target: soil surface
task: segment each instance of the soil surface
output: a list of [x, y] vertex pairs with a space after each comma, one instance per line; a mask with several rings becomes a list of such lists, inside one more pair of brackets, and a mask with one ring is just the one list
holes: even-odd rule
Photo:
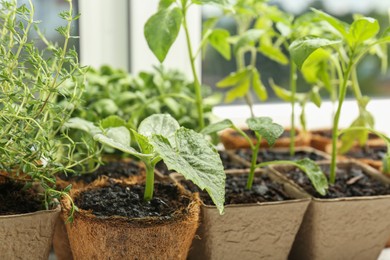
[[132, 176], [140, 175], [143, 170], [138, 164], [138, 162], [131, 161], [127, 162], [119, 161], [115, 161], [111, 162], [107, 162], [106, 164], [102, 165], [94, 172], [80, 175], [76, 175], [69, 173], [66, 175], [63, 173], [58, 175], [60, 178], [67, 181], [73, 181], [78, 182], [91, 183], [97, 179], [102, 176], [107, 176], [107, 177], [116, 179], [125, 178]]
[[[263, 174], [260, 176], [255, 176], [252, 188], [251, 190], [245, 189], [248, 175], [247, 174], [237, 175], [233, 175], [229, 174], [226, 176], [225, 201], [225, 205], [234, 204], [244, 204], [260, 202], [267, 202], [288, 200], [291, 199], [285, 192], [282, 185], [276, 183], [269, 178], [267, 174]], [[186, 189], [192, 192], [199, 192], [201, 198], [203, 202], [207, 205], [214, 205], [214, 204], [208, 194], [204, 191], [200, 191], [198, 187], [191, 182], [186, 180], [182, 180], [181, 183]]]
[[154, 197], [151, 201], [144, 201], [143, 196], [145, 187], [142, 185], [122, 186], [118, 184], [111, 184], [109, 186], [97, 189], [88, 190], [81, 193], [75, 200], [76, 205], [80, 208], [86, 210], [91, 210], [93, 214], [99, 217], [121, 216], [130, 218], [159, 217], [162, 219], [168, 219], [172, 218], [174, 212], [187, 207], [189, 203], [189, 199], [183, 196], [180, 196], [178, 188], [172, 184], [155, 184]]
[[[325, 158], [324, 157], [313, 152], [305, 151], [295, 151], [295, 153], [292, 157], [289, 152], [290, 151], [281, 151], [269, 149], [259, 150], [257, 161], [258, 163], [277, 160], [298, 160], [306, 158], [308, 158], [314, 161], [318, 161], [325, 160]], [[236, 151], [237, 155], [250, 162], [252, 153], [250, 149], [240, 149]]]
[[[250, 137], [250, 138], [254, 138], [257, 139], [257, 138], [254, 131], [249, 129], [245, 129], [242, 131]], [[284, 131], [279, 138], [289, 138], [290, 136], [290, 130], [284, 130]], [[235, 131], [231, 133], [233, 134], [231, 135], [238, 136], [242, 136], [237, 131]], [[295, 136], [297, 136], [298, 131], [295, 131]]]
[[[366, 175], [360, 167], [356, 165], [349, 165], [342, 168], [337, 168], [336, 175], [336, 182], [334, 185], [330, 185], [327, 195], [323, 196], [317, 193], [304, 173], [298, 169], [293, 169], [285, 174], [289, 178], [293, 180], [307, 192], [317, 198], [334, 198], [351, 197], [366, 196], [385, 195], [390, 194], [390, 185], [381, 182]], [[323, 166], [322, 164], [321, 168], [328, 177], [329, 174], [329, 165]]]
[[387, 146], [383, 145], [385, 146], [366, 146], [355, 148], [352, 149], [345, 154], [345, 156], [358, 159], [365, 158], [369, 159], [382, 161], [385, 156], [386, 156], [387, 150]]
[[[244, 169], [248, 168], [240, 163], [232, 160], [231, 159], [228, 154], [224, 151], [218, 151], [218, 152], [220, 156], [225, 170], [238, 169]], [[157, 163], [156, 168], [158, 171], [164, 175], [168, 176], [171, 173], [175, 171], [169, 171], [166, 165], [163, 161], [159, 161], [161, 162]]]
[[[312, 133], [313, 134], [317, 135], [331, 139], [332, 139], [332, 130], [330, 129], [326, 129], [322, 130], [317, 130], [311, 131]], [[368, 135], [368, 139], [370, 140], [379, 139], [379, 138], [376, 134], [372, 133], [369, 133]]]
[[38, 196], [30, 191], [23, 191], [23, 184], [16, 183], [9, 181], [0, 184], [0, 215], [6, 215], [21, 214], [33, 212], [43, 209], [42, 200], [39, 200]]

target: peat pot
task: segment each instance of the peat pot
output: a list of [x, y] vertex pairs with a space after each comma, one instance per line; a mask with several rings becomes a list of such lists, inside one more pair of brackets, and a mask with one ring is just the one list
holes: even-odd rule
[[[358, 260], [377, 259], [387, 240], [390, 233], [390, 222], [389, 218], [390, 210], [390, 195], [365, 196], [330, 198], [320, 198], [318, 194], [313, 194], [315, 189], [308, 185], [302, 185], [300, 181], [297, 181], [302, 192], [303, 188], [313, 196], [312, 200], [307, 210], [290, 254], [289, 259], [309, 260], [345, 260], [349, 259]], [[360, 163], [349, 161], [338, 163], [337, 167], [350, 175], [347, 176], [348, 180], [346, 186], [351, 186], [354, 193], [361, 191], [352, 187], [358, 187], [360, 181], [368, 177], [369, 182], [368, 186], [379, 186], [383, 194], [390, 194], [389, 182], [384, 176], [370, 167]], [[275, 172], [284, 175], [290, 173], [294, 180], [303, 180], [302, 173], [294, 167], [290, 166], [271, 166], [270, 169]], [[329, 172], [329, 163], [318, 163], [325, 173]], [[364, 174], [356, 174], [356, 169]], [[338, 179], [340, 174], [337, 174], [336, 181], [336, 185]]]

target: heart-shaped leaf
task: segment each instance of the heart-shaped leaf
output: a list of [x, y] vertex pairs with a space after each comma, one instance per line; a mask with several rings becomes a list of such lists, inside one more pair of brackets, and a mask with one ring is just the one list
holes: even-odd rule
[[180, 126], [178, 122], [171, 115], [167, 114], [154, 114], [144, 119], [140, 124], [138, 128], [138, 133], [144, 136], [149, 138], [153, 135], [161, 135], [167, 138], [171, 141], [172, 144], [174, 144], [173, 136], [176, 130], [180, 128]]
[[277, 138], [281, 137], [280, 136], [284, 131], [283, 127], [278, 124], [274, 123], [270, 117], [258, 117], [254, 118], [251, 118], [247, 119], [247, 123], [249, 128], [254, 131], [258, 133], [267, 141], [270, 146], [273, 146]]

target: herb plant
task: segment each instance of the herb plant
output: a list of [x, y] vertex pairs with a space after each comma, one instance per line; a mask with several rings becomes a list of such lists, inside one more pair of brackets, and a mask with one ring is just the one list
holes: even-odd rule
[[[336, 69], [336, 75], [339, 81], [338, 106], [333, 120], [332, 141], [332, 152], [331, 167], [329, 179], [331, 184], [335, 183], [336, 156], [338, 131], [339, 120], [343, 103], [349, 85], [351, 86], [357, 100], [359, 109], [359, 118], [353, 122], [352, 126], [372, 127], [373, 123], [373, 119], [370, 113], [366, 109], [368, 98], [361, 96], [356, 76], [356, 67], [364, 56], [372, 50], [376, 51], [378, 47], [382, 46], [390, 41], [390, 28], [386, 29], [381, 36], [377, 37], [380, 28], [377, 20], [369, 17], [365, 17], [356, 15], [353, 22], [350, 24], [343, 22], [319, 10], [313, 9], [315, 16], [324, 21], [325, 25], [328, 29], [327, 34], [308, 36], [294, 41], [290, 46], [291, 57], [298, 67], [302, 68], [307, 60], [318, 50], [326, 50], [330, 51], [329, 61]], [[359, 140], [363, 141], [367, 139], [367, 130], [353, 132], [356, 137], [356, 133], [360, 134]]]
[[[94, 156], [94, 151], [88, 150], [89, 154], [85, 154], [83, 160], [79, 161], [73, 155], [76, 146], [85, 145], [81, 143], [68, 142], [69, 138], [66, 131], [62, 131], [62, 127], [69, 118], [74, 108], [79, 104], [83, 86], [75, 80], [75, 76], [80, 76], [84, 73], [84, 69], [79, 67], [76, 50], [68, 49], [69, 38], [75, 37], [70, 34], [72, 22], [79, 17], [73, 15], [72, 1], [68, 0], [69, 10], [59, 14], [68, 24], [64, 27], [60, 27], [56, 30], [65, 38], [63, 46], [58, 46], [48, 41], [40, 31], [34, 18], [34, 7], [31, 0], [28, 7], [24, 5], [19, 5], [16, 0], [3, 1], [0, 4], [0, 131], [0, 172], [10, 179], [25, 182], [25, 188], [31, 187], [32, 183], [38, 183], [43, 190], [46, 209], [53, 205], [53, 198], [59, 198], [63, 195], [67, 196], [70, 186], [63, 191], [54, 190], [55, 174], [59, 172], [70, 171], [76, 166]], [[38, 33], [39, 37], [47, 46], [43, 51], [37, 50], [35, 41], [29, 38], [29, 33], [35, 29]], [[73, 88], [64, 88], [64, 81], [74, 81]], [[66, 96], [65, 103], [59, 104], [57, 100], [59, 96]]]
[[[223, 210], [225, 191], [225, 175], [221, 160], [215, 148], [201, 135], [192, 130], [180, 127], [178, 123], [174, 118], [167, 114], [155, 114], [143, 120], [140, 124], [137, 130], [129, 129], [121, 118], [114, 116], [105, 121], [103, 128], [101, 123], [100, 128], [88, 121], [78, 118], [73, 118], [67, 123], [67, 127], [83, 130], [91, 134], [95, 140], [105, 145], [136, 157], [144, 163], [146, 170], [146, 180], [144, 198], [147, 202], [153, 198], [154, 183], [154, 170], [155, 166], [159, 161], [163, 160], [170, 170], [174, 170], [182, 174], [186, 179], [190, 180], [200, 188], [207, 191], [221, 214]], [[133, 138], [134, 147], [130, 146]]]
[[293, 165], [305, 172], [316, 190], [322, 195], [325, 195], [328, 187], [327, 179], [317, 164], [311, 160], [306, 158], [301, 160], [293, 161], [284, 160], [264, 162], [257, 164], [257, 158], [262, 138], [265, 138], [270, 146], [274, 144], [276, 140], [283, 132], [283, 127], [273, 122], [271, 118], [267, 117], [254, 117], [247, 119], [248, 128], [255, 132], [257, 140], [255, 142], [244, 132], [233, 124], [231, 120], [226, 119], [217, 123], [212, 124], [203, 129], [201, 133], [208, 134], [223, 130], [227, 128], [231, 128], [235, 130], [247, 140], [250, 146], [252, 153], [250, 171], [248, 177], [246, 187], [249, 191], [252, 187], [256, 168], [272, 165]]
[[169, 50], [176, 39], [181, 27], [183, 27], [185, 33], [188, 50], [188, 54], [191, 66], [193, 77], [193, 86], [195, 94], [195, 102], [197, 110], [198, 122], [198, 128], [203, 129], [205, 125], [203, 103], [202, 86], [195, 67], [195, 61], [205, 43], [205, 39], [209, 35], [204, 35], [200, 45], [196, 52], [191, 45], [190, 36], [186, 17], [189, 9], [192, 5], [213, 4], [221, 6], [228, 6], [228, 0], [160, 0], [159, 3], [158, 11], [148, 19], [144, 27], [144, 34], [149, 47], [160, 62], [164, 61]]

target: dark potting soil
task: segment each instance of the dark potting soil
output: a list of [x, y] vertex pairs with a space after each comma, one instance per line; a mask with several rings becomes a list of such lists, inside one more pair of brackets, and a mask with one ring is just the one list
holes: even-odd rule
[[387, 151], [387, 146], [383, 145], [385, 146], [366, 146], [355, 148], [352, 149], [345, 154], [345, 156], [358, 159], [365, 158], [375, 160], [383, 160], [383, 158], [385, 158]]
[[172, 184], [155, 184], [154, 197], [151, 201], [144, 201], [143, 196], [145, 187], [142, 185], [122, 186], [118, 184], [112, 184], [106, 187], [84, 191], [75, 200], [75, 204], [80, 208], [86, 210], [91, 210], [94, 215], [101, 217], [119, 216], [131, 218], [158, 217], [162, 219], [168, 219], [172, 218], [174, 212], [182, 208], [186, 208], [189, 203], [189, 199], [180, 195], [178, 188]]
[[[225, 170], [238, 169], [242, 169], [249, 168], [240, 163], [232, 160], [229, 156], [225, 151], [218, 151], [219, 154], [223, 165]], [[161, 162], [157, 163], [156, 168], [162, 174], [167, 176], [174, 171], [168, 170], [167, 166], [166, 165], [163, 161], [159, 161]]]
[[102, 176], [107, 176], [107, 177], [116, 179], [125, 178], [132, 176], [140, 175], [143, 169], [139, 167], [138, 163], [131, 161], [127, 162], [121, 161], [114, 161], [112, 162], [108, 162], [105, 164], [100, 166], [97, 170], [93, 172], [80, 175], [76, 175], [72, 174], [65, 175], [64, 173], [59, 174], [60, 178], [67, 181], [73, 181], [77, 182], [81, 181], [85, 183], [91, 183], [97, 179]]
[[[282, 185], [278, 184], [271, 180], [267, 174], [263, 174], [259, 176], [255, 176], [252, 188], [251, 190], [245, 189], [248, 175], [247, 174], [237, 175], [233, 175], [229, 174], [226, 176], [225, 199], [225, 205], [234, 204], [246, 204], [250, 203], [263, 202], [282, 201], [291, 199], [285, 192]], [[195, 185], [191, 182], [183, 179], [180, 183], [188, 190], [192, 192], [199, 192], [201, 200], [207, 205], [215, 205], [212, 201], [207, 192], [201, 190]]]
[[[295, 168], [284, 174], [288, 176], [287, 177], [293, 180], [306, 191], [310, 194], [318, 198], [333, 198], [352, 197], [365, 196], [386, 195], [390, 194], [390, 184], [385, 184], [363, 173], [365, 172], [358, 165], [349, 165], [342, 168], [338, 167], [336, 171], [336, 181], [334, 185], [330, 185], [327, 195], [323, 196], [316, 192], [306, 175], [299, 169]], [[321, 165], [320, 167], [327, 176], [329, 175], [329, 165]]]
[[[251, 138], [255, 138], [255, 139], [257, 138], [254, 131], [249, 129], [244, 129], [243, 132], [249, 136]], [[279, 138], [289, 138], [290, 136], [290, 130], [284, 130], [284, 131]], [[236, 131], [232, 132], [233, 135], [236, 136], [242, 136]], [[297, 136], [297, 131], [295, 131], [295, 136]]]
[[23, 190], [23, 184], [17, 183], [10, 181], [5, 182], [0, 184], [0, 215], [4, 215], [21, 214], [33, 212], [43, 209], [42, 200], [39, 200], [38, 196], [31, 191]]
[[[304, 151], [295, 151], [295, 155], [290, 155], [289, 151], [281, 151], [269, 149], [259, 150], [257, 161], [258, 163], [277, 160], [298, 160], [306, 158], [308, 158], [314, 161], [317, 161], [324, 160], [326, 159], [322, 156], [314, 152]], [[251, 161], [252, 151], [249, 149], [240, 149], [236, 151], [237, 156], [238, 155], [249, 162]]]

